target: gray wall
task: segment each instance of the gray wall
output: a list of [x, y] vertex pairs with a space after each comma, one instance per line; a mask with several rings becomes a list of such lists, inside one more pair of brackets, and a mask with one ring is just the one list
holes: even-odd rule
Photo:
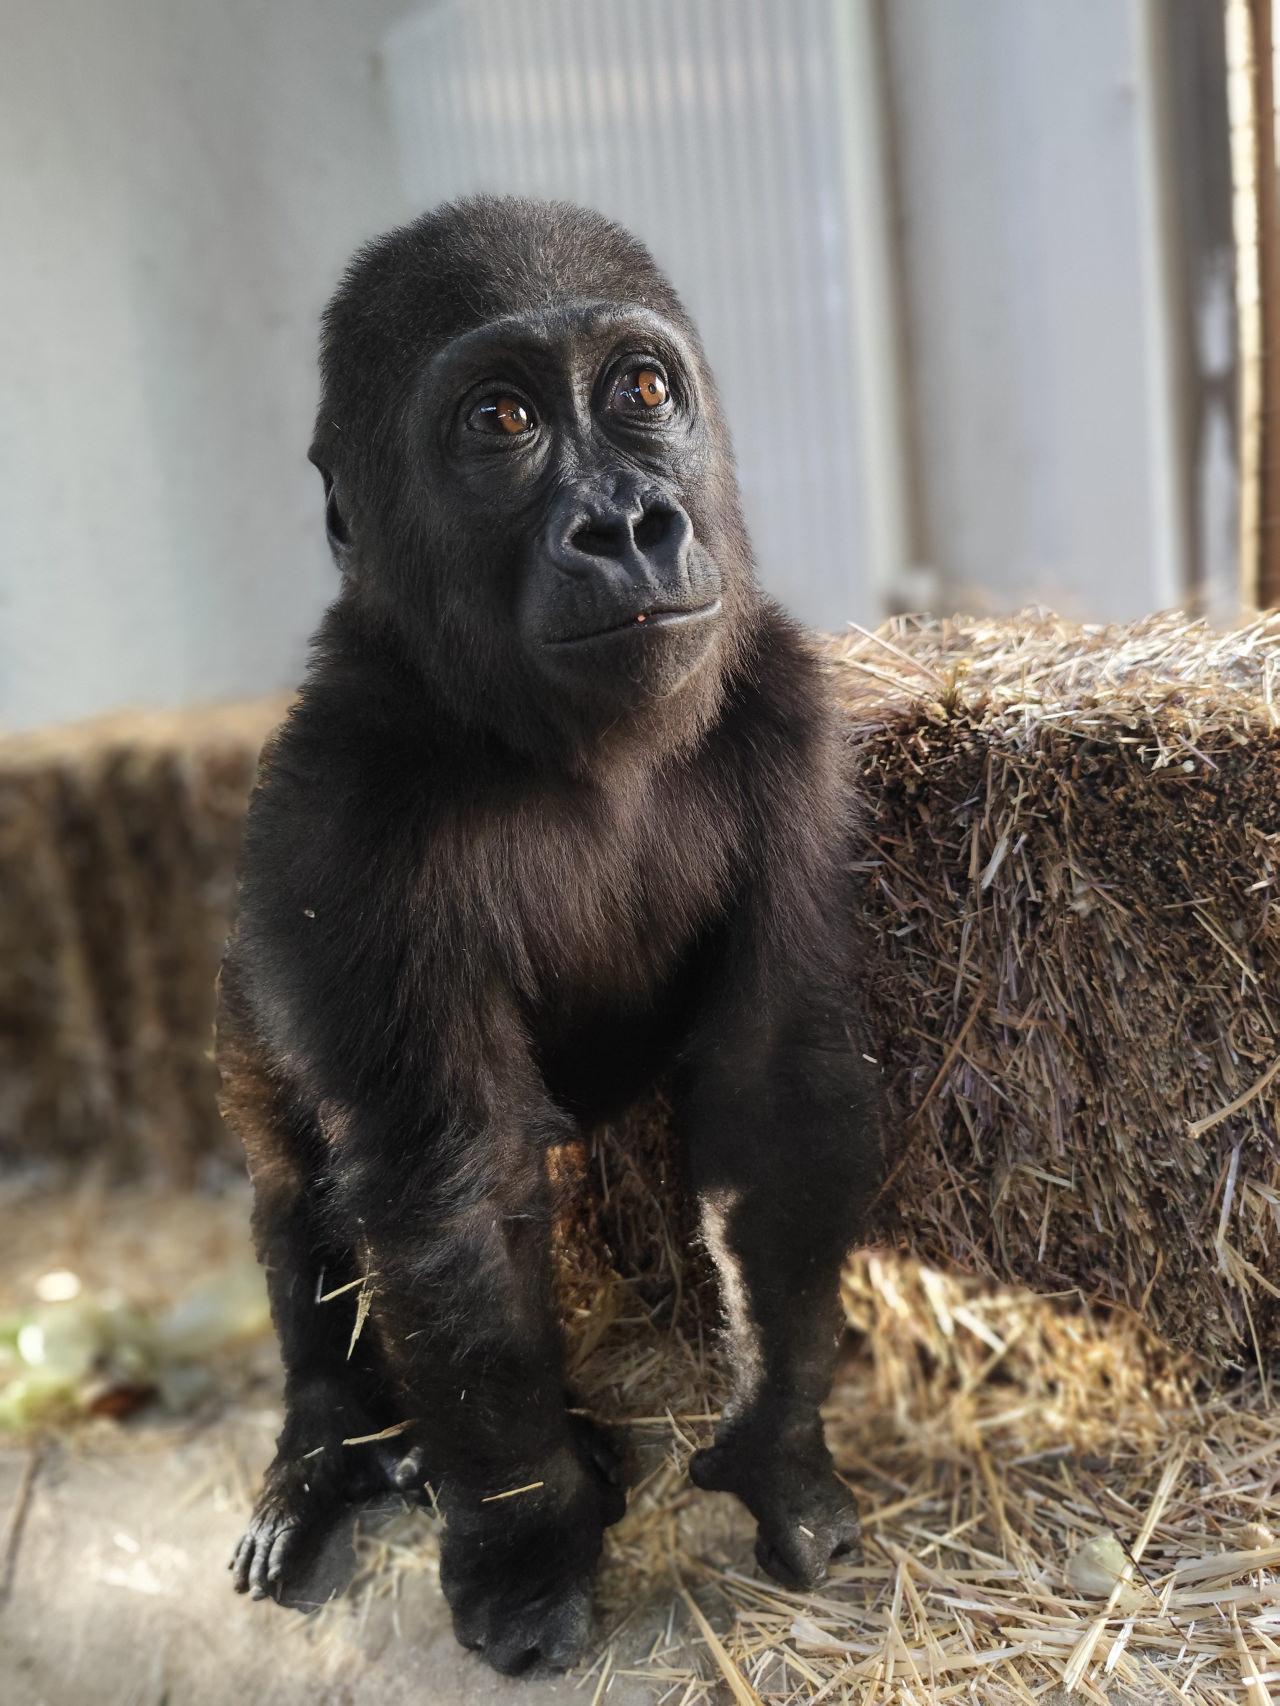
[[4, 7], [0, 69], [0, 724], [29, 725], [86, 714], [120, 702], [178, 702], [265, 690], [296, 674], [308, 632], [333, 585], [323, 537], [319, 478], [304, 461], [315, 400], [314, 345], [318, 309], [355, 243], [405, 216], [375, 46], [400, 5], [388, 0], [21, 0]]
[[1001, 611], [1038, 600], [1076, 618], [1125, 619], [1180, 601], [1188, 585], [1177, 458], [1169, 291], [1176, 263], [1163, 210], [1171, 193], [1169, 152], [1162, 130], [1158, 0], [891, 0], [886, 6], [888, 96], [895, 142], [916, 512], [916, 556], [930, 573], [922, 591], [935, 607]]

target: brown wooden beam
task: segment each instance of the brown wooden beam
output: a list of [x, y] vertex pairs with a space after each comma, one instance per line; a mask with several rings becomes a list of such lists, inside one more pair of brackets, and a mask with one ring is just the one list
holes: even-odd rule
[[1257, 198], [1258, 258], [1261, 334], [1261, 404], [1259, 416], [1259, 535], [1256, 583], [1258, 602], [1265, 607], [1280, 605], [1280, 173], [1277, 169], [1273, 0], [1248, 0], [1252, 37], [1252, 75], [1254, 98], [1255, 191]]

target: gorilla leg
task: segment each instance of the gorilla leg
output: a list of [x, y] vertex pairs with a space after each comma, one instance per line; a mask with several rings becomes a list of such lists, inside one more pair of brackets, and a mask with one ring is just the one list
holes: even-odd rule
[[767, 1572], [789, 1587], [810, 1586], [822, 1577], [829, 1557], [856, 1545], [859, 1525], [851, 1498], [834, 1473], [818, 1410], [830, 1388], [840, 1339], [839, 1272], [846, 1253], [856, 1243], [879, 1172], [878, 1094], [873, 1071], [839, 1025], [780, 1022], [756, 1014], [736, 1027], [722, 1022], [714, 1048], [696, 1060], [683, 1104], [688, 1160], [707, 1245], [718, 1269], [734, 1383], [712, 1446], [694, 1457], [690, 1475], [701, 1488], [737, 1493], [758, 1521], [757, 1560]]

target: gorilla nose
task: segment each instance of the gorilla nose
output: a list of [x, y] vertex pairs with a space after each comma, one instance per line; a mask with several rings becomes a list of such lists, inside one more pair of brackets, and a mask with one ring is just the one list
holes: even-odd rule
[[629, 499], [601, 501], [578, 506], [556, 533], [551, 555], [559, 568], [575, 575], [599, 575], [602, 571], [610, 579], [620, 572], [626, 578], [670, 590], [681, 577], [682, 560], [692, 539], [692, 523], [679, 505], [659, 496], [637, 496]]
[[693, 522], [679, 502], [654, 487], [619, 481], [610, 488], [580, 486], [564, 492], [550, 515], [541, 553], [525, 590], [541, 641], [558, 647], [620, 634], [645, 635], [645, 653], [658, 654], [660, 632], [670, 655], [693, 646], [695, 633], [720, 613], [721, 580], [713, 559], [695, 537]]
[[681, 520], [688, 520], [672, 505], [658, 500], [627, 510], [620, 509], [587, 520], [574, 530], [567, 541], [571, 549], [590, 557], [623, 559], [633, 551], [645, 554], [657, 550], [678, 532]]

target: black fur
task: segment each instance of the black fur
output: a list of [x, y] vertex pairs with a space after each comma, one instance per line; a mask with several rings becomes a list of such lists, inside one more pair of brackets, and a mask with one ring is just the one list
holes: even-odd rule
[[[446, 1516], [441, 1575], [459, 1636], [503, 1670], [572, 1659], [584, 1637], [602, 1530], [623, 1508], [604, 1443], [566, 1413], [549, 1273], [546, 1144], [622, 1108], [660, 1074], [671, 1074], [690, 1179], [723, 1280], [738, 1387], [694, 1480], [739, 1494], [759, 1520], [759, 1561], [784, 1582], [810, 1583], [857, 1534], [852, 1504], [831, 1468], [817, 1415], [835, 1364], [838, 1268], [879, 1178], [876, 1074], [857, 1044], [838, 745], [816, 662], [797, 628], [758, 591], [716, 392], [693, 326], [643, 246], [599, 216], [567, 206], [485, 198], [439, 209], [359, 254], [326, 313], [315, 445], [343, 589], [322, 623], [300, 698], [268, 755], [250, 812], [237, 925], [223, 970], [219, 1050], [227, 1114], [243, 1134], [256, 1187], [256, 1228], [286, 1365], [286, 1424], [253, 1523], [235, 1558], [236, 1586], [264, 1593], [288, 1571], [376, 1449], [340, 1441], [412, 1419], [394, 1444], [400, 1484], [430, 1481]], [[610, 388], [640, 363], [661, 367], [671, 398], [653, 417]], [[477, 403], [514, 392], [537, 424], [511, 440], [481, 429]], [[368, 1321], [348, 1356], [359, 1296]]]

